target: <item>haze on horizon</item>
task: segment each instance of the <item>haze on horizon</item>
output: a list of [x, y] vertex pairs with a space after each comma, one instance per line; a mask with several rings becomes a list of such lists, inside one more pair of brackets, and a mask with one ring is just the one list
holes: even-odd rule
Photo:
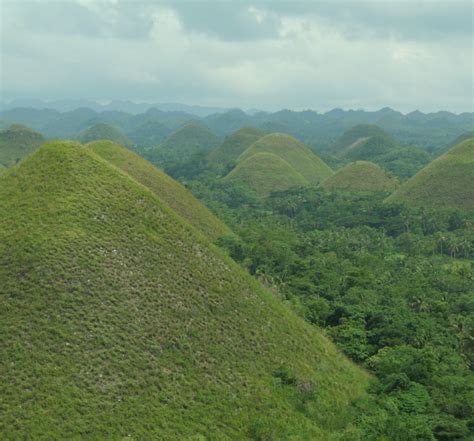
[[1, 1], [1, 60], [0, 72], [1, 100], [24, 99], [84, 99], [97, 101], [128, 100], [139, 102], [178, 102], [198, 105], [276, 110], [281, 108], [327, 110], [337, 107], [373, 110], [388, 106], [403, 112], [449, 110], [457, 113], [473, 110], [473, 76], [472, 3], [468, 1], [445, 1], [429, 0], [292, 2], [286, 1], [164, 1], [152, 2], [108, 0], [17, 1]]

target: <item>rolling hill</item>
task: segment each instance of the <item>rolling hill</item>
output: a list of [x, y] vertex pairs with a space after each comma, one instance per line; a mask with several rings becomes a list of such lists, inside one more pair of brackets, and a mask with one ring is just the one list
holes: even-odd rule
[[22, 125], [18, 124], [13, 124], [4, 130], [0, 130], [0, 166], [9, 167], [15, 164], [24, 157], [32, 152], [45, 142], [45, 138], [41, 134]]
[[274, 154], [266, 152], [259, 152], [241, 161], [224, 179], [224, 181], [236, 181], [243, 182], [259, 196], [264, 197], [268, 196], [271, 192], [288, 190], [293, 187], [308, 186], [310, 185], [309, 181], [299, 173], [287, 162], [278, 156]]
[[165, 167], [173, 164], [186, 162], [195, 155], [205, 153], [216, 147], [220, 144], [220, 140], [211, 130], [199, 123], [192, 122], [186, 124], [171, 134], [160, 144], [156, 147], [150, 150], [147, 156], [151, 161]]
[[330, 152], [336, 156], [343, 157], [352, 160], [371, 160], [380, 155], [385, 154], [398, 147], [398, 145], [394, 138], [375, 125], [365, 124], [359, 124], [346, 131], [330, 148]]
[[96, 141], [85, 145], [90, 149], [103, 158], [124, 171], [139, 182], [151, 190], [163, 201], [167, 204], [178, 214], [203, 233], [212, 241], [218, 237], [224, 235], [231, 234], [230, 230], [219, 220], [187, 190], [183, 186], [147, 161], [141, 157], [119, 145], [109, 141]]
[[334, 191], [363, 192], [393, 192], [399, 185], [398, 180], [376, 164], [366, 161], [356, 161], [347, 165], [328, 178], [321, 184], [323, 188]]
[[2, 411], [0, 415], [0, 432], [3, 438], [46, 439], [328, 439], [343, 431], [353, 408], [350, 402], [363, 394], [368, 376], [342, 356], [324, 336], [296, 316], [160, 200], [156, 194], [87, 148], [72, 142], [48, 143], [0, 177], [0, 335], [6, 344], [0, 345]]
[[399, 189], [386, 199], [387, 202], [395, 203], [400, 202], [413, 206], [431, 207], [441, 209], [445, 208], [474, 209], [474, 137], [454, 146], [447, 152], [430, 163], [413, 177], [404, 183]]
[[215, 164], [224, 167], [228, 164], [236, 161], [239, 157], [246, 149], [260, 138], [266, 134], [262, 131], [251, 127], [245, 127], [226, 137], [222, 144], [210, 152], [207, 157], [209, 163]]
[[156, 146], [163, 142], [170, 133], [170, 129], [158, 120], [149, 120], [130, 131], [128, 135], [136, 145], [140, 148], [151, 148]]
[[318, 184], [328, 177], [334, 172], [317, 156], [303, 144], [294, 138], [288, 135], [280, 133], [274, 133], [263, 136], [246, 149], [238, 158], [239, 162], [243, 161], [258, 153], [270, 153], [279, 157], [293, 167], [295, 171], [301, 175], [312, 185]]
[[83, 131], [79, 134], [78, 138], [83, 144], [90, 142], [98, 140], [109, 140], [121, 145], [127, 146], [131, 146], [133, 143], [122, 131], [115, 127], [109, 124], [105, 123], [98, 123]]

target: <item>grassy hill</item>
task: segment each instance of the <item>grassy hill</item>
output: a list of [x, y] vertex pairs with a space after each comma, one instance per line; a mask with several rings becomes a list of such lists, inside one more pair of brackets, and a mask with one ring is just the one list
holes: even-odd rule
[[128, 135], [136, 145], [140, 148], [149, 148], [154, 147], [158, 145], [165, 140], [170, 133], [170, 129], [158, 120], [149, 120], [130, 131]]
[[0, 166], [9, 167], [15, 164], [21, 159], [35, 150], [45, 141], [44, 137], [39, 133], [32, 130], [25, 126], [18, 124], [13, 124], [10, 127], [0, 131]]
[[263, 131], [250, 127], [245, 127], [226, 137], [222, 144], [208, 154], [208, 161], [213, 164], [224, 166], [237, 160], [242, 153], [251, 145], [265, 134]]
[[448, 152], [436, 159], [407, 181], [394, 193], [388, 198], [386, 202], [402, 202], [412, 206], [420, 206], [438, 208], [449, 208], [474, 209], [474, 138], [471, 138], [452, 148]]
[[173, 210], [203, 233], [212, 241], [221, 235], [231, 234], [230, 230], [220, 221], [188, 191], [183, 186], [147, 161], [134, 153], [110, 141], [96, 141], [86, 145], [90, 149], [100, 156], [121, 169], [154, 192], [161, 200], [170, 206]]
[[337, 191], [360, 192], [391, 192], [395, 190], [399, 184], [397, 179], [375, 164], [367, 161], [357, 161], [347, 165], [325, 180], [321, 186], [329, 190]]
[[121, 145], [130, 146], [134, 143], [122, 132], [122, 131], [115, 127], [109, 124], [105, 123], [98, 123], [83, 131], [79, 134], [78, 139], [83, 143], [87, 143], [92, 141], [101, 140], [109, 140]]
[[195, 156], [205, 154], [219, 145], [221, 141], [210, 129], [196, 122], [191, 122], [184, 125], [172, 133], [160, 144], [147, 152], [145, 156], [152, 162], [164, 168], [175, 166], [179, 164], [185, 163]]
[[[264, 136], [256, 141], [239, 156], [239, 162], [244, 161], [257, 153], [270, 153], [278, 156], [289, 164], [295, 171], [301, 175], [311, 184], [317, 184], [333, 174], [333, 171], [317, 156], [303, 144], [294, 138], [288, 135], [280, 133], [273, 133]], [[273, 178], [277, 179], [277, 175]]]
[[474, 130], [473, 130], [462, 133], [460, 136], [457, 137], [445, 146], [445, 147], [439, 150], [442, 152], [444, 152], [461, 143], [466, 140], [473, 138], [474, 138]]
[[168, 207], [153, 192], [88, 149], [74, 142], [48, 143], [0, 178], [0, 324], [2, 368], [0, 430], [3, 439], [205, 439], [327, 439], [343, 430], [353, 409], [351, 402], [363, 393], [368, 376], [342, 356], [325, 337], [301, 320]]
[[332, 146], [329, 150], [332, 154], [352, 160], [372, 160], [377, 156], [387, 153], [398, 146], [397, 142], [388, 134], [375, 125], [365, 124], [359, 124], [346, 131]]
[[289, 164], [284, 160], [278, 156], [271, 153], [261, 152], [253, 155], [241, 161], [224, 179], [226, 181], [239, 181], [245, 183], [261, 197], [268, 196], [271, 192], [288, 190], [289, 188], [310, 185], [309, 181], [299, 173]]

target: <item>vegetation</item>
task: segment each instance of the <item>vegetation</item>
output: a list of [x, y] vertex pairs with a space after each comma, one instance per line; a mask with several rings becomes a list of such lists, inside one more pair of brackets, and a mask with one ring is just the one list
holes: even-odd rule
[[311, 184], [317, 184], [334, 173], [325, 163], [303, 144], [292, 137], [281, 133], [273, 133], [264, 136], [247, 148], [239, 157], [239, 162], [245, 160], [258, 153], [270, 153], [278, 156], [292, 167]]
[[397, 148], [383, 155], [375, 157], [373, 161], [402, 180], [406, 180], [414, 175], [431, 161], [432, 159], [431, 155], [425, 150], [418, 147], [413, 146], [411, 147], [405, 147]]
[[[72, 142], [48, 143], [1, 177], [0, 194], [0, 325], [2, 369], [0, 431], [3, 439], [78, 439], [246, 439], [347, 439], [353, 434], [354, 400], [363, 399], [368, 375], [347, 360], [319, 331], [299, 318], [159, 200], [153, 192], [90, 150]], [[388, 357], [377, 364], [378, 369], [390, 361]], [[451, 387], [463, 387], [456, 381]]]
[[452, 148], [446, 153], [429, 164], [405, 183], [386, 200], [390, 202], [402, 202], [411, 206], [421, 206], [441, 209], [446, 208], [453, 208], [474, 209], [474, 187], [473, 183], [474, 169], [474, 137]]
[[398, 186], [398, 180], [377, 165], [367, 161], [357, 161], [347, 165], [325, 180], [321, 185], [326, 189], [334, 191], [365, 192], [393, 192]]
[[309, 186], [308, 180], [299, 173], [287, 162], [280, 157], [274, 154], [265, 152], [260, 152], [252, 155], [238, 164], [224, 179], [224, 181], [238, 181], [244, 183], [260, 197], [266, 197], [272, 192], [286, 190], [293, 187], [304, 186]]
[[443, 152], [450, 150], [453, 147], [469, 139], [474, 138], [474, 129], [470, 131], [464, 132], [464, 133], [457, 137], [444, 147]]
[[474, 248], [473, 213], [459, 210], [438, 211], [385, 204], [382, 194], [354, 194], [307, 188], [275, 193], [263, 201], [256, 200], [241, 187], [238, 199], [234, 189], [196, 183], [193, 190], [233, 227], [238, 237], [220, 239], [219, 244], [249, 272], [270, 286], [297, 312], [309, 322], [324, 328], [339, 348], [377, 377], [370, 388], [372, 400], [353, 403], [356, 414], [351, 433], [346, 439], [374, 440], [435, 440], [444, 441], [469, 440], [474, 428], [474, 387], [473, 366], [474, 306], [472, 294], [474, 290]]
[[128, 135], [133, 141], [136, 146], [140, 149], [151, 148], [155, 147], [165, 140], [170, 133], [170, 129], [158, 120], [149, 120], [130, 131]]
[[150, 163], [141, 157], [130, 151], [110, 141], [97, 141], [87, 144], [87, 147], [106, 160], [123, 171], [155, 193], [160, 199], [174, 210], [178, 214], [203, 233], [212, 241], [223, 235], [230, 235], [230, 230], [221, 222], [203, 205], [188, 191], [180, 184], [155, 167]]
[[9, 167], [17, 163], [24, 157], [32, 152], [44, 143], [45, 139], [41, 134], [19, 124], [13, 124], [10, 127], [0, 131], [0, 166]]
[[79, 134], [78, 138], [82, 143], [86, 143], [98, 140], [109, 140], [118, 144], [126, 146], [131, 146], [133, 143], [121, 130], [106, 123], [99, 123], [90, 127]]
[[146, 153], [146, 157], [152, 162], [166, 168], [167, 166], [185, 162], [197, 154], [206, 152], [216, 147], [220, 144], [220, 139], [206, 127], [198, 123], [192, 122], [185, 125], [174, 132], [162, 143]]

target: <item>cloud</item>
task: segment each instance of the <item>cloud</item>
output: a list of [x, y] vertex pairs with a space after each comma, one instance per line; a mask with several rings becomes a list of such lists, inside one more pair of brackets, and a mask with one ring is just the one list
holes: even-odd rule
[[[126, 99], [146, 101], [177, 101], [200, 104], [265, 108], [311, 108], [324, 110], [335, 107], [354, 108], [380, 108], [388, 105], [403, 111], [447, 109], [457, 111], [472, 110], [472, 40], [466, 21], [466, 3], [451, 4], [427, 2], [351, 2], [215, 2], [166, 1], [150, 3], [113, 1], [79, 0], [57, 2], [43, 1], [6, 3], [2, 15], [2, 60], [1, 75], [3, 98], [57, 98]], [[439, 24], [443, 15], [447, 23]]]

